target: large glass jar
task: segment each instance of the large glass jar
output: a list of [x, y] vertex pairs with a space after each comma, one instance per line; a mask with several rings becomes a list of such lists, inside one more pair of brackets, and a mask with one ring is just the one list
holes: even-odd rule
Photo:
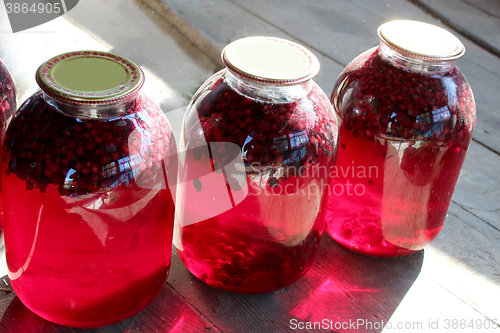
[[163, 112], [149, 99], [140, 92], [144, 79], [141, 69], [131, 61], [107, 52], [82, 51], [58, 55], [42, 64], [35, 75], [41, 89], [23, 103], [7, 129], [2, 160], [1, 178], [4, 201], [5, 239], [9, 279], [18, 297], [33, 312], [50, 321], [71, 327], [98, 327], [118, 322], [139, 312], [153, 300], [165, 284], [170, 265], [174, 212], [174, 202], [164, 176], [176, 171], [176, 163], [172, 163], [167, 156], [177, 154], [172, 130]]
[[465, 50], [461, 42], [446, 30], [424, 23], [412, 21], [391, 21], [379, 27], [380, 45], [365, 52], [351, 62], [341, 74], [332, 93], [331, 101], [340, 120], [339, 139], [340, 145], [334, 181], [327, 209], [327, 233], [342, 245], [360, 253], [383, 257], [406, 255], [420, 250], [437, 236], [443, 226], [472, 135], [475, 124], [475, 104], [471, 89], [464, 76], [455, 64], [457, 58], [463, 55]]
[[[12, 116], [14, 112], [17, 108], [17, 91], [11, 75], [7, 68], [0, 58], [0, 142], [2, 142], [4, 134], [6, 127]], [[0, 248], [4, 246], [3, 237], [3, 219], [2, 198], [0, 195]]]
[[235, 41], [225, 48], [222, 55], [226, 68], [215, 74], [202, 85], [188, 106], [182, 129], [176, 227], [174, 234], [174, 243], [183, 262], [194, 275], [209, 285], [232, 292], [245, 293], [263, 293], [288, 286], [306, 272], [311, 265], [318, 249], [324, 226], [324, 207], [327, 191], [322, 190], [329, 184], [327, 169], [336, 161], [338, 128], [332, 107], [323, 91], [311, 79], [319, 69], [317, 58], [302, 46], [282, 39], [263, 37], [250, 37]]

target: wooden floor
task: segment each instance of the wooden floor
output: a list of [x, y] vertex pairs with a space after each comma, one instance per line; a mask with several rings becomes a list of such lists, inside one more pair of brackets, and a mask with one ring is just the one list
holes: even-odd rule
[[[68, 38], [65, 46], [55, 42], [66, 28], [63, 23], [54, 21], [44, 45], [44, 53], [31, 56], [41, 58], [56, 54], [64, 47], [93, 47], [114, 51], [137, 61], [154, 80], [149, 89], [158, 100], [175, 128], [179, 128], [183, 109], [196, 87], [220, 66], [220, 49], [231, 40], [250, 35], [271, 35], [294, 40], [308, 47], [319, 57], [322, 67], [316, 81], [329, 94], [342, 68], [361, 52], [378, 44], [376, 29], [380, 24], [391, 19], [415, 19], [442, 26], [454, 32], [465, 44], [468, 53], [457, 63], [473, 87], [477, 105], [477, 121], [475, 133], [443, 231], [433, 243], [424, 250], [406, 257], [391, 259], [378, 259], [355, 254], [339, 246], [325, 234], [318, 257], [309, 272], [295, 284], [283, 290], [263, 295], [240, 295], [223, 292], [205, 285], [189, 274], [177, 256], [173, 256], [170, 276], [160, 296], [143, 312], [117, 325], [95, 330], [77, 330], [52, 324], [31, 313], [14, 294], [5, 275], [0, 293], [0, 332], [329, 332], [331, 329], [298, 329], [298, 323], [326, 322], [348, 327], [332, 331], [348, 332], [500, 332], [500, 81], [500, 2], [496, 0], [223, 0], [197, 1], [175, 0], [143, 0], [157, 12], [153, 15], [143, 2], [137, 1], [124, 5], [114, 0], [105, 5], [96, 0], [87, 0], [67, 14], [76, 37]], [[20, 86], [21, 96], [28, 97], [36, 85], [30, 80], [40, 59], [28, 68], [23, 65], [30, 59], [26, 44], [43, 34], [9, 36], [5, 13], [0, 11], [0, 58], [6, 60]], [[148, 33], [126, 39], [123, 34], [133, 34], [134, 28]], [[131, 17], [134, 25], [123, 32], [119, 26], [129, 24]], [[141, 50], [129, 49], [140, 39]], [[353, 323], [365, 323], [356, 327]]]

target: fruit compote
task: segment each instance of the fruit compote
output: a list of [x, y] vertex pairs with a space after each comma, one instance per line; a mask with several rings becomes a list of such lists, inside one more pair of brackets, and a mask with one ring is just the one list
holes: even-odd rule
[[331, 100], [340, 119], [339, 140], [340, 145], [331, 196], [327, 208], [326, 232], [339, 243], [357, 252], [382, 257], [405, 255], [420, 250], [437, 236], [443, 226], [472, 135], [475, 122], [475, 106], [472, 92], [464, 76], [452, 61], [433, 62], [413, 59], [390, 47], [382, 40], [380, 46], [372, 49], [359, 56], [342, 73], [333, 92]]
[[[0, 132], [0, 142], [2, 142], [5, 129], [10, 119], [14, 112], [17, 108], [17, 94], [15, 85], [12, 77], [7, 68], [0, 58]], [[2, 198], [0, 195], [0, 247], [3, 247], [3, 219]]]
[[[173, 199], [165, 181], [166, 174], [171, 168], [168, 156], [176, 152], [175, 142], [168, 121], [162, 111], [141, 93], [112, 105], [88, 107], [61, 101], [39, 92], [31, 96], [18, 110], [7, 130], [2, 161], [1, 181], [4, 198], [6, 254], [10, 280], [17, 295], [28, 308], [45, 319], [63, 325], [75, 327], [95, 327], [108, 325], [125, 319], [137, 313], [150, 303], [161, 290], [166, 282], [170, 264], [174, 211]], [[98, 118], [90, 115], [102, 110]]]
[[[180, 182], [177, 199], [180, 226], [174, 235], [174, 243], [183, 262], [194, 275], [209, 285], [232, 292], [245, 293], [263, 293], [289, 286], [309, 269], [317, 252], [324, 225], [324, 205], [328, 191], [323, 190], [330, 182], [327, 171], [335, 161], [337, 150], [337, 123], [328, 99], [317, 85], [311, 80], [297, 84], [293, 87], [280, 87], [270, 99], [265, 86], [258, 86], [226, 69], [211, 77], [197, 93], [190, 105], [184, 123], [180, 149], [186, 152], [181, 158]], [[284, 93], [284, 97], [278, 101], [276, 96]], [[293, 96], [293, 89], [301, 91]]]

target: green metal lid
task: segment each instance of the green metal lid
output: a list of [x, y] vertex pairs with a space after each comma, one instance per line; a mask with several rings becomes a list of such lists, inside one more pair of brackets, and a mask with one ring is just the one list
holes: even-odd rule
[[239, 39], [227, 45], [222, 52], [222, 59], [227, 68], [233, 72], [250, 80], [261, 83], [280, 85], [290, 85], [295, 84], [309, 80], [317, 74], [319, 70], [319, 62], [315, 55], [304, 47], [296, 43], [284, 39], [269, 37], [258, 36]]
[[77, 51], [58, 55], [44, 62], [37, 71], [36, 76], [37, 83], [44, 92], [54, 98], [64, 101], [79, 104], [94, 104], [99, 105], [116, 103], [129, 99], [138, 93], [144, 83], [144, 75], [139, 66], [127, 59], [111, 53], [96, 51]]
[[448, 31], [439, 27], [423, 22], [407, 20], [394, 20], [381, 25], [378, 29], [378, 34], [381, 40], [388, 44], [392, 48], [410, 57], [422, 59], [428, 61], [441, 61], [454, 60], [462, 56], [465, 52], [465, 47], [458, 38]]

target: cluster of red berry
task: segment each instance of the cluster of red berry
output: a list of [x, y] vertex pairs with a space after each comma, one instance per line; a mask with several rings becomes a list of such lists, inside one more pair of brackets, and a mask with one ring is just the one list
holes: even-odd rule
[[93, 118], [79, 118], [66, 115], [44, 100], [41, 93], [37, 93], [21, 106], [6, 134], [4, 161], [9, 161], [7, 172], [15, 174], [19, 178], [26, 181], [26, 190], [37, 189], [43, 193], [50, 184], [57, 186], [61, 195], [83, 195], [88, 193], [105, 191], [120, 185], [125, 186], [135, 179], [136, 184], [140, 178], [146, 182], [157, 170], [161, 170], [163, 157], [167, 156], [169, 137], [165, 118], [157, 116], [161, 111], [140, 96], [126, 112], [107, 121]]
[[368, 55], [355, 59], [356, 64], [351, 64], [337, 82], [343, 86], [343, 92], [351, 94], [347, 105], [342, 104], [343, 95], [335, 97], [339, 100], [339, 113], [342, 117], [348, 130], [352, 130], [353, 137], [362, 137], [370, 140], [376, 135], [385, 135], [407, 139], [427, 139], [446, 140], [453, 136], [462, 136], [468, 134], [474, 126], [474, 99], [463, 75], [455, 68], [448, 72], [437, 75], [412, 71], [395, 66], [381, 56], [378, 47]]
[[[200, 121], [198, 127], [193, 128], [192, 139], [201, 131], [204, 135], [204, 139], [207, 143], [214, 142], [226, 142], [233, 143], [240, 147], [246, 162], [250, 165], [257, 162], [261, 165], [283, 164], [299, 166], [309, 163], [316, 163], [321, 160], [330, 160], [335, 154], [337, 128], [335, 118], [328, 100], [317, 85], [313, 84], [311, 90], [303, 97], [287, 103], [268, 103], [252, 99], [239, 93], [227, 84], [224, 79], [220, 78], [210, 88], [210, 92], [197, 102], [196, 107]], [[211, 154], [216, 166], [223, 165], [226, 159], [224, 154]], [[193, 154], [197, 160], [202, 151], [194, 151]], [[197, 142], [195, 147], [201, 143]]]

